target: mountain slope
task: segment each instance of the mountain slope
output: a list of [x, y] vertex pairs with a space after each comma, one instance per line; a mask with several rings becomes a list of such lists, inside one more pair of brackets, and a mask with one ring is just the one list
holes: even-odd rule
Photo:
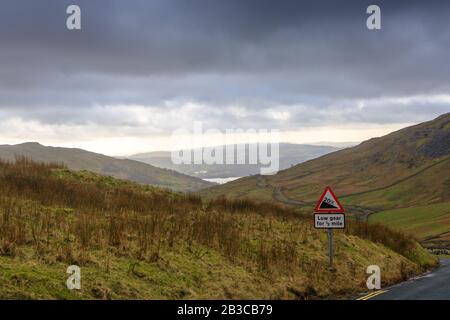
[[75, 170], [87, 170], [106, 175], [129, 180], [145, 184], [149, 184], [168, 188], [179, 191], [194, 191], [212, 185], [208, 182], [173, 171], [158, 168], [136, 161], [124, 159], [118, 159], [80, 149], [70, 148], [50, 147], [44, 146], [38, 143], [25, 143], [16, 145], [0, 145], [0, 158], [7, 160], [14, 161], [17, 156], [23, 156], [41, 162], [53, 162], [64, 163], [69, 168]]
[[[177, 165], [171, 162], [171, 152], [152, 152], [148, 153], [137, 154], [129, 157], [131, 159], [143, 162], [157, 167], [171, 169], [189, 175], [205, 179], [235, 177], [240, 177], [252, 175], [260, 173], [260, 165], [240, 164], [225, 164], [221, 165], [217, 164], [211, 165], [202, 164], [198, 165], [194, 164], [185, 164]], [[321, 146], [283, 143], [279, 145], [280, 162], [279, 160], [280, 171], [292, 166], [323, 155], [339, 150], [338, 148], [329, 146]], [[239, 145], [234, 151], [234, 159], [238, 158]], [[244, 155], [248, 153], [249, 147], [248, 145], [241, 149], [246, 151]], [[220, 148], [224, 151], [224, 163], [225, 161], [225, 146], [215, 147]]]
[[208, 196], [215, 196], [223, 194], [239, 197], [266, 198], [273, 195], [274, 190], [281, 190], [284, 196], [290, 199], [310, 203], [316, 201], [324, 187], [330, 185], [345, 203], [391, 208], [448, 201], [450, 196], [450, 168], [449, 164], [450, 152], [450, 112], [434, 120], [400, 130], [379, 138], [370, 139], [357, 146], [338, 151], [304, 163], [280, 172], [274, 176], [260, 177], [250, 177], [207, 189], [203, 193]]
[[[376, 263], [383, 271], [383, 284], [387, 285], [419, 273], [437, 264], [437, 259], [421, 248], [413, 238], [385, 228], [350, 221], [346, 230], [335, 231], [335, 250], [334, 269], [329, 269], [324, 231], [315, 230], [309, 217], [299, 215], [297, 211], [268, 203], [260, 204], [249, 201], [232, 201], [221, 199], [206, 201], [192, 194], [175, 193], [167, 190], [102, 176], [87, 171], [75, 172], [56, 165], [45, 165], [22, 159], [13, 164], [0, 161], [0, 299], [303, 299], [342, 296], [366, 290], [366, 267]], [[66, 284], [68, 277], [66, 270], [71, 264], [81, 267], [81, 289], [68, 291]]]

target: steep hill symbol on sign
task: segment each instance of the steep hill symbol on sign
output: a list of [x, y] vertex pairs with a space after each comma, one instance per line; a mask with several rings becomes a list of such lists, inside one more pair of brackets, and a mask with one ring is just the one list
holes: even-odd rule
[[326, 187], [315, 208], [315, 212], [324, 212], [343, 213], [344, 209], [342, 205], [340, 204], [338, 199], [330, 187]]

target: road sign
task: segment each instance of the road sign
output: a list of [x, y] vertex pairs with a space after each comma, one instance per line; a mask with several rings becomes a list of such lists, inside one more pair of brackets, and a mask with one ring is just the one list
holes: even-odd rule
[[340, 204], [338, 199], [330, 187], [326, 187], [315, 208], [314, 211], [318, 213], [343, 213], [344, 209], [342, 205]]
[[319, 200], [314, 210], [314, 222], [315, 228], [320, 229], [327, 229], [328, 239], [328, 250], [329, 262], [330, 268], [333, 268], [333, 229], [345, 229], [345, 220], [344, 209], [342, 205], [340, 204], [338, 199], [330, 187], [326, 187]]
[[345, 227], [345, 215], [342, 213], [315, 213], [314, 216], [315, 228], [318, 229], [344, 229]]

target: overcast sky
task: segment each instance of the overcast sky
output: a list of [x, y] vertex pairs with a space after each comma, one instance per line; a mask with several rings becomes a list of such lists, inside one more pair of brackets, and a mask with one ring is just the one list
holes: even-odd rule
[[[170, 135], [178, 128], [192, 129], [195, 121], [201, 121], [205, 129], [280, 129], [282, 140], [292, 142], [359, 141], [409, 125], [431, 119], [450, 110], [450, 1], [373, 1], [357, 0], [353, 1], [197, 0], [39, 0], [3, 0], [0, 5], [0, 143], [12, 144], [27, 141], [38, 141], [44, 144], [79, 147], [108, 154], [117, 155], [171, 148]], [[82, 9], [82, 31], [66, 30], [66, 7], [77, 3]], [[366, 8], [371, 4], [379, 4], [382, 12], [382, 30], [373, 31], [366, 29]], [[215, 139], [208, 139], [207, 144], [213, 144]]]

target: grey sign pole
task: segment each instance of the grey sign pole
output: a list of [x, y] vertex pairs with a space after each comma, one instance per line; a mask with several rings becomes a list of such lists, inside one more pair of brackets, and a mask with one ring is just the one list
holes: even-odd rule
[[330, 268], [333, 267], [333, 229], [328, 229], [328, 250], [329, 260]]

